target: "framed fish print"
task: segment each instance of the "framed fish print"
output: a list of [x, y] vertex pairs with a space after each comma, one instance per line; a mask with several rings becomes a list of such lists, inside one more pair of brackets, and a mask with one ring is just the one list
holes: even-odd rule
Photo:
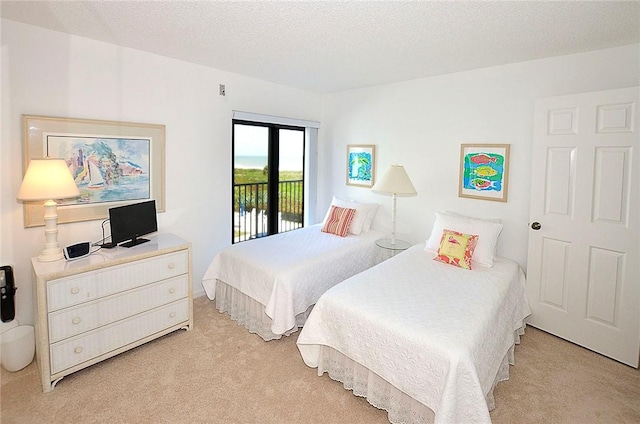
[[509, 144], [461, 144], [460, 162], [459, 197], [463, 197], [503, 202], [507, 201], [509, 161]]
[[374, 184], [375, 170], [375, 145], [347, 145], [347, 160], [346, 183], [348, 185], [371, 188]]
[[[165, 212], [164, 196], [165, 188], [164, 171], [165, 161], [164, 157], [165, 125], [27, 115], [23, 115], [23, 164], [25, 172], [31, 159], [47, 157], [64, 159], [81, 195], [76, 198], [59, 200], [57, 211], [59, 224], [108, 218], [109, 208], [149, 200], [156, 200], [156, 212]], [[44, 225], [43, 202], [24, 202], [24, 228]]]

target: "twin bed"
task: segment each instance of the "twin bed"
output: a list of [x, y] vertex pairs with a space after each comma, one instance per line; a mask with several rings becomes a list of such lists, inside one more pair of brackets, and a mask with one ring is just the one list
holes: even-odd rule
[[[240, 261], [233, 253], [222, 256], [215, 268], [227, 270], [217, 273], [216, 298], [220, 295], [219, 286], [236, 293], [243, 291], [261, 291], [258, 308], [271, 317], [269, 332], [277, 336], [295, 331], [305, 323], [296, 343], [307, 366], [318, 368], [318, 376], [325, 373], [376, 407], [387, 410], [391, 423], [458, 422], [491, 423], [489, 412], [493, 407], [493, 389], [498, 382], [508, 379], [510, 365], [514, 359], [514, 347], [524, 330], [524, 320], [530, 312], [525, 293], [525, 276], [519, 265], [513, 261], [495, 256], [496, 242], [503, 225], [495, 221], [479, 220], [446, 213], [437, 215], [430, 239], [380, 264], [381, 257], [360, 263], [362, 269], [339, 284], [328, 277], [338, 278], [346, 273], [332, 273], [344, 257], [364, 252], [368, 245], [374, 246], [381, 234], [374, 232], [344, 238], [358, 241], [341, 247], [342, 254], [323, 249], [315, 250], [311, 255], [321, 259], [318, 263], [298, 251], [292, 263], [283, 260], [269, 267], [258, 250], [246, 248], [258, 272], [278, 282], [269, 287], [247, 288], [250, 280], [259, 281], [258, 274], [232, 276]], [[466, 250], [467, 265], [433, 260], [443, 249], [445, 238], [441, 234], [449, 229], [473, 241], [472, 255]], [[296, 282], [309, 275], [314, 275], [312, 295], [290, 307], [288, 298], [296, 299]], [[287, 318], [282, 325], [278, 324], [277, 304], [285, 304]], [[285, 257], [292, 253], [287, 243], [280, 246]], [[232, 289], [227, 282], [235, 279], [245, 282]], [[284, 280], [277, 275], [280, 271], [288, 275]], [[298, 315], [298, 321], [292, 321], [291, 314]], [[298, 264], [284, 272], [293, 263]]]
[[513, 362], [513, 349], [524, 329], [524, 318], [530, 313], [524, 294], [524, 276], [517, 263], [499, 257], [492, 268], [479, 267], [470, 271], [434, 261], [435, 251], [425, 251], [423, 243], [347, 280], [329, 290], [320, 298], [297, 340], [298, 347], [306, 365], [318, 368], [318, 376], [327, 371], [330, 377], [340, 381], [357, 395], [366, 397], [372, 405], [388, 411], [390, 422], [422, 423], [427, 422], [458, 423], [490, 423], [489, 411], [493, 406], [493, 389], [498, 382], [508, 378], [509, 364]]
[[216, 308], [221, 312], [226, 312], [240, 324], [267, 341], [290, 335], [303, 325], [314, 304], [326, 290], [344, 280], [381, 262], [385, 257], [374, 241], [384, 235], [370, 227], [379, 204], [355, 202], [334, 197], [331, 205], [356, 209], [348, 234], [344, 237], [322, 231], [323, 223], [288, 232], [233, 245], [216, 255], [203, 278], [203, 286], [208, 297], [216, 302]]

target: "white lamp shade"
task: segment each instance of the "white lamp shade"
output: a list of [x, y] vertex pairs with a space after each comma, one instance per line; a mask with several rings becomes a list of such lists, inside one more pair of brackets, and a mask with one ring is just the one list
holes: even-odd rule
[[375, 193], [408, 197], [418, 195], [403, 166], [399, 165], [391, 165], [385, 172], [382, 177], [374, 185], [371, 190]]
[[23, 181], [17, 196], [17, 200], [28, 201], [53, 200], [75, 197], [80, 194], [66, 163], [63, 159], [55, 159], [47, 158], [45, 159], [32, 159], [24, 176]]

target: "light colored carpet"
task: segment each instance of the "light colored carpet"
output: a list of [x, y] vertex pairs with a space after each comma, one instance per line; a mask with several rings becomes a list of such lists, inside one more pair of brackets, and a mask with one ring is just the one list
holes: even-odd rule
[[[265, 342], [238, 325], [225, 314], [220, 314], [205, 296], [194, 300], [195, 329], [189, 332], [178, 331], [106, 361], [66, 377], [49, 394], [42, 393], [35, 363], [14, 374], [1, 369], [1, 424], [22, 423], [342, 423], [367, 424], [388, 423], [386, 412], [376, 409], [325, 375], [318, 377], [316, 370], [305, 366], [295, 344], [298, 333], [278, 341]], [[516, 350], [516, 365], [511, 368], [511, 379], [500, 384], [495, 391], [496, 409], [490, 414], [494, 423], [640, 423], [640, 371], [618, 363], [538, 330], [529, 327]]]

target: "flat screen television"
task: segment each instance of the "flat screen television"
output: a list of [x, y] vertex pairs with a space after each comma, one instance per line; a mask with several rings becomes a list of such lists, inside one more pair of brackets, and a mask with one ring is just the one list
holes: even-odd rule
[[150, 240], [140, 237], [157, 231], [157, 218], [156, 213], [155, 200], [138, 203], [108, 209], [111, 232], [111, 247], [127, 241], [120, 246], [127, 247], [132, 247]]

